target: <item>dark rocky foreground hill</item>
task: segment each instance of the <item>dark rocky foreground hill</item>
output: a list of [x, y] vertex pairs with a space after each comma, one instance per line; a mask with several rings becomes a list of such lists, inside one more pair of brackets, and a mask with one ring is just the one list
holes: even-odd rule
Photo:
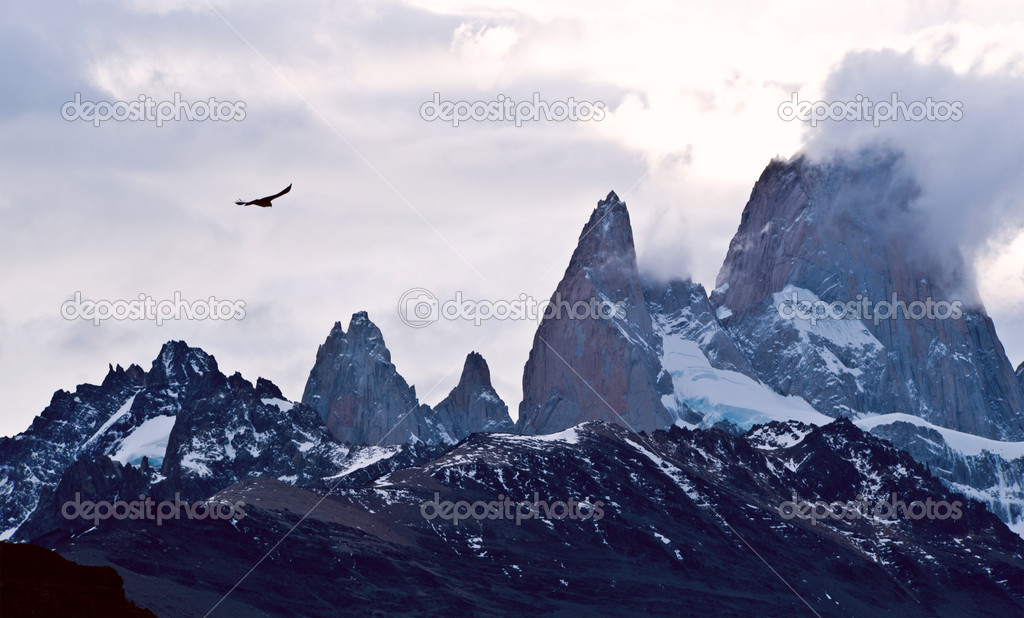
[[121, 578], [115, 569], [105, 566], [84, 566], [65, 559], [55, 552], [35, 545], [0, 542], [0, 615], [11, 617], [31, 616], [38, 617], [66, 617], [71, 616], [105, 618], [128, 617], [156, 617], [153, 613], [126, 600]]
[[[429, 463], [395, 470], [362, 485], [323, 495], [269, 479], [249, 479], [217, 493], [217, 500], [245, 500], [247, 517], [237, 522], [170, 521], [157, 534], [152, 522], [106, 521], [87, 533], [71, 534], [52, 543], [62, 554], [81, 562], [115, 566], [124, 579], [130, 598], [164, 616], [204, 615], [241, 581], [212, 615], [346, 615], [374, 613], [487, 614], [529, 613], [764, 615], [891, 615], [908, 616], [1017, 615], [1024, 611], [1024, 542], [981, 506], [949, 491], [905, 453], [841, 420], [820, 429], [794, 422], [759, 426], [739, 438], [714, 429], [694, 432], [677, 428], [641, 436], [606, 423], [591, 423], [547, 437], [476, 434]], [[779, 508], [788, 501], [883, 501], [894, 493], [903, 501], [958, 503], [959, 519], [803, 519]], [[522, 517], [477, 506], [481, 519], [469, 517], [456, 522], [428, 504], [498, 502], [509, 501], [585, 502], [574, 517]]]

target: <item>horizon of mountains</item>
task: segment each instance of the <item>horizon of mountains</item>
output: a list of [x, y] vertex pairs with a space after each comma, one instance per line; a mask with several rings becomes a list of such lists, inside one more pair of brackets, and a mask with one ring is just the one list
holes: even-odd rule
[[[662, 613], [678, 611], [878, 613], [1019, 612], [1024, 606], [1024, 365], [1013, 370], [959, 252], [930, 243], [915, 203], [921, 192], [898, 153], [876, 148], [817, 163], [803, 156], [771, 161], [755, 184], [713, 291], [682, 277], [660, 282], [640, 274], [627, 207], [613, 191], [596, 204], [552, 298], [615, 303], [624, 309], [607, 318], [541, 320], [523, 373], [523, 395], [515, 422], [493, 387], [485, 358], [468, 351], [459, 383], [437, 406], [424, 405], [395, 367], [381, 331], [364, 311], [334, 325], [317, 351], [302, 397], [290, 400], [270, 380], [225, 373], [210, 354], [179, 341], [165, 343], [150, 368], [111, 366], [102, 383], [59, 392], [25, 432], [0, 440], [0, 539], [38, 543], [84, 564], [112, 566], [121, 574], [129, 600], [162, 616], [208, 612], [265, 553], [274, 554], [217, 607], [225, 615], [330, 614], [330, 608], [369, 612], [379, 598], [392, 611], [454, 610], [574, 612], [596, 605]], [[537, 495], [602, 501], [607, 515], [600, 520], [507, 522], [474, 520], [452, 525], [425, 520], [419, 506], [437, 494], [456, 502]], [[60, 515], [67, 501], [128, 499], [142, 495], [169, 500], [244, 500], [248, 514], [241, 521], [82, 521]], [[963, 503], [963, 518], [888, 522], [785, 519], [777, 507], [792, 496], [832, 501], [882, 500], [895, 492], [908, 498]], [[804, 319], [791, 317], [794, 307], [850, 306], [861, 301], [959, 302], [957, 317]], [[287, 594], [293, 586], [316, 589], [299, 602]], [[135, 552], [139, 546], [162, 557], [160, 565]], [[302, 523], [276, 550], [277, 537]]]

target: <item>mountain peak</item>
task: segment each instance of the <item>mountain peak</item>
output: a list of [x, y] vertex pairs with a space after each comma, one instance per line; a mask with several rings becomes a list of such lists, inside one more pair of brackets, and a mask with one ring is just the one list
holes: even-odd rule
[[483, 356], [475, 351], [471, 351], [467, 356], [459, 384], [477, 383], [487, 387], [491, 387], [491, 382], [489, 368]]
[[352, 444], [393, 445], [418, 440], [432, 444], [447, 441], [452, 437], [447, 429], [432, 423], [431, 409], [418, 401], [415, 391], [397, 371], [380, 330], [369, 318], [364, 310], [352, 315], [347, 333], [336, 323], [325, 341], [319, 348], [301, 399], [302, 403], [316, 410], [335, 439]]
[[599, 208], [603, 206], [609, 206], [617, 204], [621, 204], [625, 207], [625, 203], [621, 201], [614, 190], [610, 190], [605, 199], [599, 202]]
[[186, 342], [173, 340], [165, 343], [147, 375], [148, 381], [155, 384], [165, 383], [169, 384], [183, 383], [203, 374], [218, 371], [218, 367], [215, 359], [200, 348], [189, 347]]
[[[760, 378], [782, 394], [800, 396], [829, 417], [884, 411], [912, 414], [940, 426], [996, 438], [1018, 440], [1024, 437], [1024, 420], [1019, 415], [1024, 399], [990, 320], [982, 307], [960, 250], [929, 238], [929, 221], [919, 203], [923, 192], [902, 154], [887, 148], [870, 148], [817, 161], [802, 155], [787, 161], [773, 160], [755, 184], [717, 279], [712, 305]], [[783, 316], [786, 301], [821, 307], [863, 302], [868, 308], [860, 319], [808, 320]], [[934, 302], [963, 309], [954, 318], [927, 316], [911, 319], [897, 312], [898, 304], [923, 307]], [[889, 317], [879, 320], [873, 309], [881, 310], [890, 306]], [[777, 344], [769, 349], [763, 343], [770, 336]]]
[[286, 400], [280, 388], [274, 384], [271, 380], [262, 377], [258, 377], [255, 387], [256, 391], [257, 397], [261, 399], [275, 399]]
[[126, 381], [141, 386], [145, 380], [145, 372], [138, 364], [131, 364], [126, 370], [119, 364], [115, 366], [108, 363], [108, 371], [101, 384], [102, 388], [110, 389], [115, 388], [119, 384]]
[[[659, 398], [666, 393], [658, 353], [659, 341], [653, 332], [651, 318], [645, 304], [626, 204], [612, 191], [605, 200], [599, 201], [583, 230], [568, 266], [551, 299], [552, 305], [562, 311], [545, 317], [538, 328], [523, 377], [524, 397], [517, 426], [521, 433], [553, 433], [586, 421], [597, 420], [625, 423], [638, 430], [668, 427], [673, 421]], [[581, 316], [568, 315], [565, 308], [587, 305], [603, 308]], [[606, 310], [609, 306], [615, 309], [610, 315]]]
[[626, 203], [620, 200], [613, 190], [604, 200], [599, 200], [588, 221], [584, 226], [578, 239], [578, 244], [571, 261], [576, 262], [600, 260], [605, 261], [627, 258], [627, 254], [632, 254], [635, 261], [635, 250], [629, 215]]
[[450, 425], [453, 439], [460, 440], [474, 433], [485, 432], [511, 432], [514, 428], [507, 406], [500, 398], [491, 385], [489, 367], [481, 354], [471, 351], [467, 356], [461, 376], [457, 385], [442, 402], [435, 406], [434, 411], [440, 422]]

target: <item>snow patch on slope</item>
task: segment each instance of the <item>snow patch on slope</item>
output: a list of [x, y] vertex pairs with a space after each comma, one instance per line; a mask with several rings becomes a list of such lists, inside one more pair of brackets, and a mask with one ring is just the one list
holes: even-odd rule
[[884, 349], [882, 344], [864, 325], [859, 319], [833, 319], [829, 317], [813, 320], [796, 317], [796, 303], [810, 303], [814, 306], [826, 305], [811, 291], [788, 284], [783, 290], [772, 295], [773, 305], [778, 313], [779, 319], [788, 321], [799, 331], [802, 340], [809, 341], [809, 335], [816, 335], [841, 348], [857, 348], [864, 347]]
[[157, 416], [142, 423], [121, 441], [117, 453], [110, 458], [120, 463], [138, 465], [143, 457], [148, 457], [151, 465], [158, 468], [165, 456], [171, 430], [175, 421], [175, 416]]
[[86, 442], [82, 446], [83, 450], [90, 444], [112, 427], [118, 421], [123, 417], [128, 414], [136, 397], [137, 392], [131, 396]]
[[899, 413], [872, 416], [856, 420], [855, 424], [863, 430], [869, 432], [876, 427], [901, 421], [936, 431], [941, 435], [950, 448], [964, 455], [971, 456], [981, 455], [984, 450], [1008, 460], [1024, 457], [1024, 442], [1003, 442], [937, 426], [915, 416]]
[[668, 335], [663, 340], [662, 365], [672, 377], [674, 393], [663, 397], [662, 402], [670, 411], [680, 409], [683, 403], [704, 416], [702, 426], [710, 426], [720, 421], [729, 421], [744, 429], [772, 421], [796, 420], [817, 425], [827, 424], [835, 420], [818, 412], [801, 397], [780, 395], [761, 383], [739, 372], [713, 368], [696, 342]]

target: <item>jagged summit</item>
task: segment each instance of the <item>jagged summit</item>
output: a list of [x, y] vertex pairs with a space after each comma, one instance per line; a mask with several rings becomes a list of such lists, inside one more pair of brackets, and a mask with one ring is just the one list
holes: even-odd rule
[[400, 444], [417, 435], [418, 416], [423, 414], [414, 390], [396, 370], [379, 328], [370, 320], [366, 311], [352, 314], [347, 334], [337, 321], [325, 341], [319, 348], [302, 397], [302, 402], [318, 412], [333, 436], [340, 441], [355, 444]]
[[[637, 430], [650, 430], [669, 426], [674, 419], [661, 402], [661, 396], [671, 392], [671, 382], [663, 372], [658, 358], [659, 340], [654, 334], [650, 316], [645, 307], [627, 205], [612, 192], [600, 201], [584, 227], [564, 275], [551, 298], [552, 306], [563, 310], [545, 316], [537, 330], [523, 377], [523, 398], [516, 430], [527, 434], [557, 432], [585, 421], [602, 420], [627, 424]], [[588, 304], [604, 314], [593, 311], [570, 315], [569, 308]]]
[[101, 383], [101, 387], [106, 388], [114, 388], [117, 384], [128, 383], [137, 384], [141, 385], [146, 380], [146, 372], [142, 367], [136, 364], [131, 364], [126, 370], [119, 364], [115, 366], [111, 364], [108, 367], [108, 372]]
[[286, 400], [281, 390], [271, 381], [260, 376], [257, 380], [255, 387], [257, 397], [264, 399], [270, 398], [273, 399]]
[[613, 190], [604, 200], [600, 200], [581, 232], [571, 262], [601, 262], [608, 263], [614, 260], [627, 260], [631, 253], [635, 263], [635, 251], [631, 225], [626, 203], [620, 200]]
[[458, 384], [441, 403], [434, 407], [434, 411], [451, 426], [453, 435], [460, 440], [474, 433], [483, 432], [511, 432], [514, 428], [507, 406], [500, 398], [491, 383], [489, 368], [482, 355], [474, 351], [468, 354]]
[[[332, 435], [340, 441], [353, 444], [394, 445], [412, 442], [424, 442], [429, 444], [454, 443], [474, 432], [506, 430], [507, 409], [490, 386], [489, 370], [479, 355], [470, 355], [463, 377], [465, 396], [456, 404], [434, 410], [419, 402], [414, 388], [399, 374], [379, 328], [372, 322], [365, 310], [352, 315], [347, 333], [336, 322], [324, 344], [320, 346], [301, 401], [319, 412]], [[496, 401], [478, 405], [474, 398], [485, 395]]]
[[215, 359], [200, 348], [189, 347], [185, 341], [169, 341], [163, 345], [158, 356], [153, 362], [150, 370], [147, 375], [147, 380], [152, 383], [161, 384], [183, 383], [207, 372], [218, 372], [218, 367]]
[[466, 389], [476, 386], [480, 386], [486, 388], [492, 388], [489, 367], [484, 358], [481, 354], [475, 351], [471, 351], [466, 358], [459, 382], [456, 389]]
[[[803, 155], [788, 161], [773, 160], [755, 184], [711, 296], [712, 304], [760, 379], [782, 393], [801, 396], [828, 416], [899, 412], [921, 417], [937, 425], [989, 437], [1014, 440], [1024, 439], [1024, 400], [1006, 356], [958, 251], [929, 239], [927, 222], [917, 205], [922, 191], [908, 170], [902, 154], [874, 148], [816, 163]], [[959, 305], [963, 313], [952, 318], [899, 318], [836, 320], [785, 319], [779, 315], [793, 299], [818, 305], [867, 299], [873, 309], [896, 300], [908, 304], [932, 301]]]

